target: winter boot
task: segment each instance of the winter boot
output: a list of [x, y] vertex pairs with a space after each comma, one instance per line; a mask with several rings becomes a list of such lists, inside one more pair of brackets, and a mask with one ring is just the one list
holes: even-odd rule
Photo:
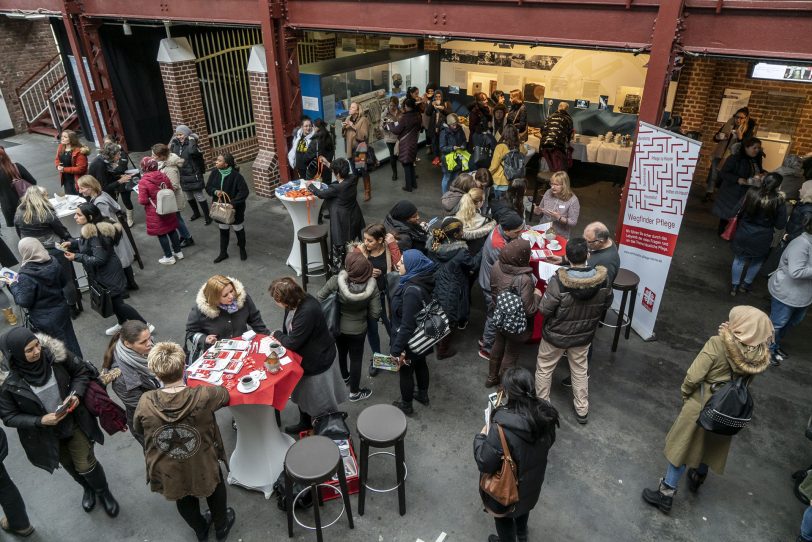
[[126, 216], [126, 220], [128, 227], [132, 228], [134, 224], [133, 214], [133, 210], [125, 210]]
[[411, 401], [395, 400], [392, 404], [401, 410], [404, 414], [409, 415], [413, 414], [414, 411], [413, 406]]
[[108, 516], [115, 517], [119, 514], [119, 505], [111, 493], [108, 484], [102, 465], [97, 462], [93, 469], [83, 475], [89, 485], [94, 491], [98, 499], [104, 508]]
[[448, 334], [439, 341], [437, 345], [437, 359], [440, 360], [452, 357], [458, 353], [451, 346], [451, 340], [452, 334]]
[[414, 399], [425, 406], [429, 406], [430, 400], [428, 395], [428, 391], [417, 388], [415, 388], [413, 395]]
[[285, 426], [284, 431], [286, 433], [296, 435], [298, 436], [301, 432], [306, 431], [312, 429], [312, 419], [310, 415], [300, 410], [299, 413], [300, 420], [297, 424], [289, 426]]
[[689, 468], [687, 472], [687, 478], [688, 486], [689, 490], [693, 493], [697, 493], [700, 487], [704, 482], [708, 474], [699, 474], [698, 470], [693, 468]]
[[71, 467], [63, 466], [67, 473], [78, 483], [83, 487], [82, 509], [89, 514], [96, 506], [96, 494], [83, 476], [79, 474]]
[[203, 201], [199, 203], [201, 209], [204, 217], [204, 221], [205, 225], [210, 225], [212, 222], [209, 211], [209, 206], [207, 201]]
[[245, 248], [246, 242], [246, 236], [245, 231], [246, 230], [243, 229], [235, 231], [240, 254], [240, 260], [246, 261], [248, 256]]
[[363, 176], [364, 196], [364, 202], [371, 200], [371, 181], [368, 174]]
[[187, 199], [187, 203], [188, 203], [193, 212], [190, 218], [190, 222], [199, 219], [201, 216], [197, 200], [193, 198], [191, 199]]
[[643, 490], [642, 496], [645, 501], [653, 506], [657, 507], [662, 512], [667, 513], [671, 510], [676, 489], [672, 488], [665, 484], [664, 479], [661, 479], [657, 490], [653, 490], [647, 488]]
[[220, 249], [218, 257], [213, 260], [214, 263], [218, 263], [228, 258], [229, 256], [227, 251], [229, 243], [230, 233], [230, 229], [219, 229], [220, 243]]
[[484, 385], [488, 388], [494, 387], [498, 385], [500, 381], [499, 373], [500, 365], [500, 360], [489, 359], [489, 369], [488, 376]]

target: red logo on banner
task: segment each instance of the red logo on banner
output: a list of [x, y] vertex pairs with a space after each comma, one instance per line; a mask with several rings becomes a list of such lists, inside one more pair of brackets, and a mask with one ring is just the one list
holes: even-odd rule
[[623, 229], [621, 235], [620, 244], [634, 247], [642, 250], [659, 254], [666, 256], [672, 256], [675, 249], [678, 236], [674, 234], [633, 226], [626, 224]]
[[653, 311], [654, 303], [656, 298], [656, 294], [651, 290], [645, 287], [641, 302], [644, 308], [646, 308], [649, 312]]

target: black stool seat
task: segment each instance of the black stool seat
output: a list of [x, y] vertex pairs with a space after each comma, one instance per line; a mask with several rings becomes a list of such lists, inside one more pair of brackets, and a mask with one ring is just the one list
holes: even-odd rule
[[285, 466], [288, 472], [297, 479], [305, 483], [317, 483], [331, 478], [336, 471], [337, 466], [341, 460], [339, 449], [333, 441], [323, 436], [313, 436], [301, 439], [292, 446], [288, 451], [285, 458]]
[[357, 420], [357, 429], [360, 435], [371, 443], [380, 446], [389, 446], [403, 437], [407, 429], [407, 420], [405, 414], [398, 408], [392, 405], [384, 404], [378, 404], [366, 408], [359, 416]]
[[297, 233], [297, 239], [306, 243], [315, 243], [327, 238], [328, 230], [326, 225], [311, 225], [300, 228]]
[[616, 276], [612, 286], [615, 289], [623, 291], [628, 291], [633, 289], [638, 286], [640, 279], [637, 274], [629, 270], [620, 267]]

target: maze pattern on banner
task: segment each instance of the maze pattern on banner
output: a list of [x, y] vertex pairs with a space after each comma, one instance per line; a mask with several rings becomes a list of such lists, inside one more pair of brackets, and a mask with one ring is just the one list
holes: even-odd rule
[[[629, 188], [627, 208], [681, 216], [684, 212], [684, 198], [677, 196], [677, 192], [689, 192], [699, 147], [681, 138], [660, 133], [656, 134], [652, 128], [641, 124], [635, 150], [634, 168]], [[673, 155], [676, 160], [662, 160], [667, 155]]]

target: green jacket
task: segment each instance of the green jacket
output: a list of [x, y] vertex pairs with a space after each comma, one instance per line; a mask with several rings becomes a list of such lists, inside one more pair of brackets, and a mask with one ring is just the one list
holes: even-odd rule
[[377, 320], [380, 316], [382, 310], [379, 292], [375, 278], [370, 277], [365, 284], [359, 284], [349, 283], [347, 271], [343, 270], [339, 274], [330, 278], [322, 289], [317, 293], [317, 297], [321, 302], [334, 292], [338, 291], [338, 300], [340, 304], [340, 332], [344, 335], [360, 335], [367, 332], [367, 319]]

